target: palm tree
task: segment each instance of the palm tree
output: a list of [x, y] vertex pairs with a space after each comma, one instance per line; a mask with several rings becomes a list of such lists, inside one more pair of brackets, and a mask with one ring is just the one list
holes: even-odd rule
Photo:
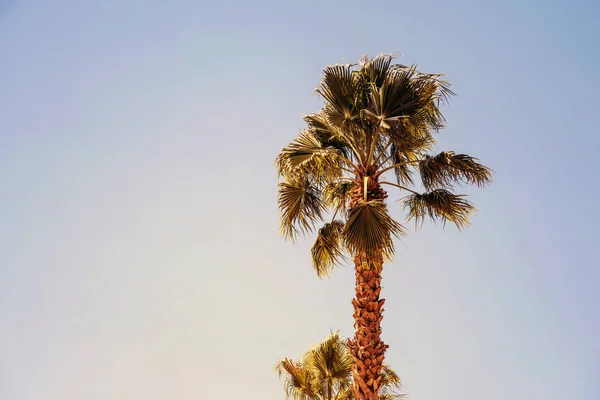
[[[287, 398], [295, 400], [354, 400], [351, 388], [352, 380], [352, 359], [346, 341], [341, 339], [337, 333], [333, 333], [319, 344], [311, 349], [298, 361], [285, 358], [278, 362], [275, 368], [280, 377], [284, 377], [284, 385]], [[394, 400], [403, 397], [395, 391], [400, 388], [400, 380], [396, 373], [384, 364], [382, 370], [382, 386], [379, 393], [379, 400]]]
[[[460, 229], [467, 227], [469, 217], [476, 209], [463, 195], [452, 192], [457, 183], [474, 184], [481, 187], [491, 182], [491, 171], [471, 156], [447, 151], [434, 155], [430, 152], [436, 140], [433, 135], [443, 127], [445, 122], [438, 106], [452, 94], [447, 82], [441, 81], [441, 75], [421, 73], [413, 66], [392, 64], [392, 55], [381, 55], [371, 59], [363, 57], [358, 65], [338, 65], [325, 67], [323, 80], [315, 91], [325, 99], [325, 106], [318, 112], [304, 117], [307, 126], [277, 157], [276, 164], [280, 178], [278, 198], [282, 234], [293, 241], [298, 235], [310, 233], [330, 210], [334, 216], [319, 229], [312, 251], [313, 265], [319, 277], [325, 276], [349, 254], [353, 258], [356, 278], [354, 306], [355, 334], [349, 345], [353, 359], [354, 393], [357, 400], [376, 400], [382, 380], [382, 366], [387, 345], [380, 338], [384, 299], [380, 299], [382, 266], [394, 253], [393, 236], [399, 237], [406, 229], [388, 213], [385, 186], [404, 192], [403, 202], [407, 219], [420, 223], [427, 217], [435, 221], [452, 222]], [[420, 174], [420, 185], [416, 187], [414, 171]], [[396, 179], [385, 178], [392, 171]]]

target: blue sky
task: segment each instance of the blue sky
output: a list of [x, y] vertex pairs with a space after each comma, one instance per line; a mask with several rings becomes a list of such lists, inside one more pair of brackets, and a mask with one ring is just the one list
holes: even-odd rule
[[[417, 62], [424, 72], [444, 72], [458, 94], [444, 110], [449, 126], [440, 134], [440, 147], [475, 155], [495, 170], [495, 184], [483, 190], [468, 190], [480, 211], [467, 232], [430, 225], [398, 242], [396, 259], [385, 267], [383, 296], [387, 298], [383, 338], [390, 346], [386, 361], [399, 372], [410, 399], [597, 399], [600, 395], [600, 343], [598, 233], [596, 152], [600, 145], [594, 121], [598, 111], [600, 28], [595, 19], [599, 8], [593, 1], [419, 2], [204, 2], [109, 0], [103, 2], [0, 0], [0, 232], [0, 398], [8, 400], [131, 399], [283, 399], [283, 388], [271, 368], [281, 356], [297, 357], [334, 329], [351, 336], [352, 272], [344, 267], [320, 282], [310, 268], [311, 238], [293, 245], [278, 237], [274, 157], [302, 128], [301, 115], [319, 109], [321, 102], [313, 93], [325, 65], [355, 61], [365, 54], [400, 52], [404, 63]], [[401, 218], [400, 205], [391, 208]]]

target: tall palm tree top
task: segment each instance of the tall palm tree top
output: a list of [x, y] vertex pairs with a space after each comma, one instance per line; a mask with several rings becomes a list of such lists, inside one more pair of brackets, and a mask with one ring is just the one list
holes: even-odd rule
[[[426, 217], [436, 221], [453, 222], [460, 229], [465, 228], [475, 208], [463, 195], [452, 192], [459, 184], [483, 186], [491, 182], [491, 170], [470, 156], [447, 151], [436, 154], [430, 153], [436, 141], [434, 134], [444, 127], [445, 121], [439, 106], [453, 94], [448, 83], [441, 79], [442, 75], [421, 73], [415, 67], [392, 63], [394, 55], [380, 55], [373, 58], [364, 57], [356, 64], [328, 66], [324, 70], [324, 76], [316, 91], [326, 103], [319, 112], [303, 116], [307, 126], [277, 157], [276, 164], [280, 178], [278, 199], [281, 217], [281, 230], [284, 237], [293, 240], [300, 234], [312, 232], [331, 210], [334, 217], [319, 229], [316, 242], [312, 249], [313, 264], [319, 276], [326, 276], [347, 251], [353, 255], [382, 253], [390, 257], [394, 251], [392, 238], [405, 232], [403, 225], [389, 215], [385, 200], [388, 195], [383, 186], [400, 189], [408, 220], [422, 223]], [[415, 173], [419, 173], [422, 192], [415, 185]], [[389, 173], [395, 173], [395, 179], [386, 178]]]

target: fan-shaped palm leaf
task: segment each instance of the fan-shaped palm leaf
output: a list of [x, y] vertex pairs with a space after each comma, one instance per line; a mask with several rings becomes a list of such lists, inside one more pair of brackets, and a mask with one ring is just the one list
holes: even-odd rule
[[304, 356], [303, 360], [310, 369], [314, 382], [315, 386], [323, 386], [324, 392], [329, 394], [330, 389], [338, 391], [340, 383], [346, 382], [351, 376], [353, 363], [351, 356], [344, 341], [340, 337], [338, 333], [332, 333], [330, 336], [313, 348]]
[[321, 95], [326, 101], [328, 106], [325, 110], [328, 120], [337, 126], [341, 126], [346, 122], [355, 118], [358, 114], [354, 104], [355, 100], [356, 89], [355, 82], [352, 75], [352, 65], [337, 65], [324, 68], [324, 77], [316, 92]]
[[388, 214], [386, 205], [383, 201], [371, 200], [373, 201], [360, 202], [355, 206], [348, 210], [347, 221], [344, 228], [343, 235], [346, 246], [352, 254], [374, 254], [377, 252], [382, 251], [387, 254], [393, 254], [393, 246], [392, 235], [397, 237], [404, 233], [404, 228]]
[[286, 393], [286, 398], [294, 400], [312, 400], [316, 399], [317, 394], [314, 389], [312, 378], [309, 370], [303, 362], [295, 362], [289, 359], [283, 359], [274, 367], [280, 378], [285, 376], [284, 383], [284, 389]]
[[312, 231], [315, 222], [322, 219], [325, 208], [320, 191], [312, 184], [310, 179], [306, 178], [299, 178], [281, 182], [279, 184], [278, 202], [280, 211], [281, 229], [282, 234], [287, 238], [293, 240], [298, 233], [306, 233]]
[[322, 142], [309, 131], [304, 131], [293, 141], [285, 148], [281, 152], [276, 161], [280, 175], [290, 172], [299, 175], [311, 176], [314, 180], [326, 180], [335, 178], [342, 175], [341, 164], [345, 162], [341, 152], [333, 147], [324, 147]]

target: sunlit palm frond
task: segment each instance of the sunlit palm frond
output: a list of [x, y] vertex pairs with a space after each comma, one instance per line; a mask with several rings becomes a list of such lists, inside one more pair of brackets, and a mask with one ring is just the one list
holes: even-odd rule
[[308, 126], [321, 140], [326, 141], [338, 135], [339, 135], [339, 129], [329, 123], [325, 114], [321, 111], [322, 112], [309, 114], [304, 116], [304, 120]]
[[454, 93], [449, 89], [449, 84], [439, 79], [441, 75], [420, 73], [413, 67], [403, 69], [407, 73], [411, 73], [410, 89], [407, 94], [408, 97], [398, 104], [404, 107], [402, 113], [406, 118], [400, 120], [413, 127], [425, 132], [432, 131], [437, 131], [445, 126], [445, 120], [439, 108], [440, 101], [447, 98]]
[[[371, 100], [371, 94], [374, 89], [380, 88], [383, 84], [387, 75], [392, 67], [391, 62], [395, 56], [382, 54], [370, 59], [366, 54], [360, 61], [359, 65], [359, 69], [354, 71], [357, 89], [355, 96], [357, 107], [363, 110], [368, 107]], [[369, 111], [365, 114], [369, 117]]]
[[317, 399], [317, 394], [313, 385], [313, 380], [309, 370], [303, 362], [295, 362], [286, 358], [276, 364], [275, 369], [280, 378], [284, 377], [284, 387], [287, 399], [296, 400], [313, 400]]
[[337, 126], [341, 126], [354, 118], [358, 115], [354, 102], [356, 89], [352, 71], [352, 65], [337, 65], [324, 68], [324, 76], [322, 81], [315, 91], [319, 94], [326, 100], [327, 106], [324, 110], [328, 117], [328, 121]]
[[408, 196], [404, 199], [404, 204], [410, 220], [414, 218], [417, 223], [423, 221], [425, 217], [429, 217], [432, 221], [441, 221], [445, 224], [448, 221], [453, 222], [459, 230], [469, 225], [469, 218], [475, 211], [475, 207], [461, 195], [454, 194], [444, 189], [437, 189], [430, 192], [421, 194], [415, 194]]
[[424, 160], [419, 163], [419, 169], [424, 187], [429, 190], [438, 187], [452, 187], [453, 184], [461, 181], [470, 184], [474, 184], [481, 187], [491, 182], [491, 170], [487, 167], [477, 162], [478, 160], [465, 154], [456, 154], [451, 151], [443, 152], [435, 156], [427, 156]]
[[[401, 119], [398, 124], [393, 127], [386, 133], [390, 138], [399, 152], [406, 155], [410, 155], [428, 150], [435, 142], [430, 130], [425, 121], [420, 121], [418, 116], [413, 116], [406, 119]], [[420, 110], [417, 114], [421, 114]]]
[[401, 384], [399, 376], [388, 366], [384, 364], [381, 373], [381, 380], [379, 392], [379, 400], [396, 400], [404, 398], [404, 394], [398, 393], [401, 388]]
[[326, 207], [322, 199], [322, 194], [314, 184], [307, 177], [298, 177], [300, 178], [290, 179], [279, 183], [278, 200], [280, 213], [281, 227], [281, 231], [284, 237], [293, 241], [298, 233], [306, 233], [312, 231], [315, 223], [321, 219]]
[[388, 129], [394, 126], [403, 118], [409, 117], [413, 109], [419, 109], [418, 97], [411, 88], [411, 83], [414, 73], [414, 69], [407, 69], [403, 70], [392, 71], [386, 74], [381, 86], [371, 85], [369, 94], [370, 98], [369, 106], [364, 109], [364, 114], [371, 122], [377, 122], [382, 128]]
[[404, 233], [404, 228], [388, 214], [387, 208], [384, 202], [376, 200], [372, 200], [367, 202], [361, 202], [347, 211], [347, 221], [344, 228], [343, 234], [346, 246], [352, 254], [374, 254], [379, 251], [391, 256], [394, 250], [392, 238], [392, 235], [398, 237]]
[[393, 67], [391, 63], [395, 56], [392, 54], [382, 54], [369, 59], [366, 55], [360, 60], [359, 67], [359, 73], [363, 81], [376, 86], [377, 87], [381, 87], [389, 71]]
[[342, 171], [341, 166], [344, 162], [339, 151], [332, 147], [325, 147], [321, 141], [310, 131], [304, 131], [281, 151], [276, 161], [280, 176], [284, 175], [289, 172], [297, 174], [310, 176], [317, 180], [325, 180], [335, 178], [342, 175]]
[[328, 183], [323, 189], [323, 197], [324, 201], [327, 206], [339, 211], [345, 210], [348, 199], [352, 189], [356, 187], [356, 183], [354, 181], [346, 180], [336, 180]]
[[331, 379], [332, 383], [337, 386], [338, 381], [345, 381], [351, 378], [353, 362], [352, 358], [345, 342], [340, 337], [338, 333], [332, 333], [330, 336], [309, 351], [305, 356], [304, 361], [309, 368], [314, 379], [321, 382]]
[[339, 220], [334, 220], [333, 222], [325, 224], [318, 232], [317, 238], [311, 250], [313, 265], [317, 274], [320, 278], [329, 275], [334, 266], [343, 259], [342, 238], [342, 232], [345, 224]]
[[322, 109], [321, 112], [305, 115], [304, 119], [308, 126], [308, 128], [318, 139], [323, 145], [323, 147], [332, 147], [338, 150], [346, 157], [350, 157], [352, 154], [351, 148], [345, 139], [343, 132], [338, 128], [329, 122], [327, 115], [326, 115]]
[[392, 388], [400, 389], [401, 385], [399, 376], [388, 366], [384, 364], [382, 368], [381, 374], [382, 376], [381, 385], [391, 389]]

